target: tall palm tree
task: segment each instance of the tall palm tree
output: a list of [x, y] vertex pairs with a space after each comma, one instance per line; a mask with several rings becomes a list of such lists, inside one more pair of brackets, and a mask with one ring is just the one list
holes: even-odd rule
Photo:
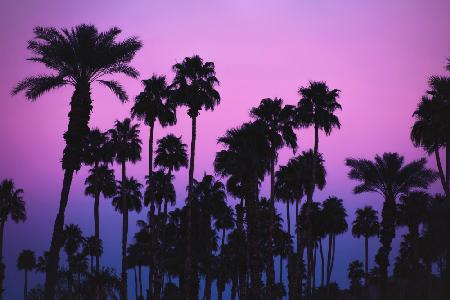
[[[414, 113], [415, 121], [411, 131], [411, 139], [415, 146], [421, 146], [430, 155], [434, 153], [437, 165], [439, 177], [444, 191], [447, 198], [450, 199], [450, 122], [448, 116], [450, 113], [450, 77], [439, 77], [431, 77], [429, 83], [430, 89], [425, 96], [423, 96]], [[446, 152], [446, 160], [445, 172], [442, 166], [440, 155], [441, 148]]]
[[[341, 105], [337, 101], [341, 92], [337, 89], [330, 90], [326, 83], [322, 81], [311, 81], [307, 87], [300, 87], [298, 92], [301, 98], [297, 106], [298, 121], [300, 126], [305, 127], [314, 126], [314, 146], [313, 151], [315, 158], [319, 153], [319, 130], [323, 130], [326, 135], [330, 135], [334, 127], [340, 129], [341, 125], [338, 118], [335, 114], [335, 111], [341, 109]], [[306, 194], [308, 206], [312, 203], [313, 199], [314, 188], [316, 173], [316, 164], [312, 164], [312, 179], [311, 184]], [[312, 254], [313, 247], [310, 229], [306, 231], [306, 238], [308, 253], [307, 252], [308, 261], [312, 260]], [[311, 296], [311, 281], [312, 271], [310, 264], [308, 264], [307, 274], [306, 297], [309, 300]], [[309, 214], [309, 210], [307, 206], [306, 221], [308, 224]]]
[[126, 260], [128, 225], [128, 214], [129, 208], [127, 207], [129, 202], [127, 194], [128, 188], [126, 185], [127, 183], [132, 184], [132, 180], [127, 180], [126, 171], [126, 162], [134, 163], [141, 159], [141, 145], [142, 143], [139, 137], [139, 124], [132, 125], [130, 119], [126, 118], [123, 122], [115, 120], [115, 127], [109, 131], [111, 146], [115, 153], [114, 154], [115, 161], [121, 165], [122, 175], [121, 185], [119, 189], [122, 199], [121, 204], [117, 203], [118, 200], [116, 196], [116, 209], [120, 208], [123, 217], [122, 234], [122, 257], [121, 280], [121, 291], [120, 295], [122, 300], [127, 299], [127, 267]]
[[148, 165], [149, 169], [148, 173], [150, 184], [151, 185], [152, 170], [153, 162], [153, 149], [154, 129], [156, 122], [160, 123], [162, 127], [170, 126], [176, 124], [176, 107], [173, 102], [167, 101], [169, 97], [170, 91], [167, 85], [165, 76], [158, 76], [153, 74], [151, 78], [142, 81], [145, 89], [135, 98], [135, 102], [131, 110], [131, 116], [145, 122], [144, 123], [150, 128], [149, 145], [149, 161]]
[[104, 32], [99, 32], [95, 26], [83, 24], [70, 29], [63, 29], [59, 30], [53, 27], [34, 27], [34, 38], [28, 42], [28, 47], [34, 55], [30, 60], [41, 63], [46, 67], [54, 72], [48, 75], [39, 75], [28, 77], [18, 83], [11, 93], [15, 94], [25, 90], [25, 95], [30, 101], [34, 101], [48, 91], [68, 85], [74, 86], [74, 90], [70, 104], [69, 121], [68, 128], [64, 136], [66, 143], [63, 155], [62, 164], [64, 176], [58, 213], [55, 220], [50, 251], [48, 270], [46, 275], [45, 294], [45, 300], [53, 300], [56, 284], [60, 250], [62, 246], [62, 234], [64, 223], [64, 216], [74, 171], [79, 170], [82, 162], [83, 143], [89, 132], [89, 121], [92, 108], [91, 89], [92, 83], [96, 82], [107, 87], [123, 102], [128, 99], [127, 94], [116, 80], [104, 79], [106, 75], [122, 74], [134, 78], [138, 77], [138, 72], [129, 64], [138, 50], [142, 47], [142, 43], [135, 37], [128, 38], [118, 43], [117, 38], [121, 31], [118, 27], [114, 27]]
[[348, 176], [351, 179], [361, 182], [352, 191], [357, 194], [368, 192], [374, 192], [383, 196], [384, 200], [382, 212], [382, 220], [379, 234], [380, 238], [381, 246], [376, 256], [376, 261], [379, 267], [381, 279], [383, 298], [387, 297], [386, 291], [386, 287], [388, 276], [389, 256], [392, 241], [395, 236], [396, 212], [396, 201], [399, 196], [406, 194], [411, 190], [416, 188], [425, 189], [436, 180], [436, 173], [430, 169], [426, 168], [426, 159], [415, 160], [407, 164], [404, 163], [404, 157], [396, 153], [385, 153], [381, 156], [376, 154], [374, 161], [363, 159], [356, 159], [350, 158], [346, 159], [346, 164], [350, 169]]
[[[95, 232], [94, 237], [98, 240], [96, 241], [101, 241], [100, 234], [100, 214], [99, 212], [100, 196], [102, 193], [105, 198], [111, 198], [115, 193], [115, 181], [114, 170], [110, 169], [107, 164], [103, 164], [99, 166], [95, 166], [89, 170], [89, 175], [85, 181], [86, 188], [85, 189], [85, 195], [89, 195], [93, 196], [95, 200], [94, 205], [94, 214]], [[98, 273], [100, 270], [100, 255], [96, 255], [95, 271]]]
[[175, 74], [171, 88], [171, 100], [177, 105], [186, 106], [188, 110], [188, 115], [192, 121], [192, 131], [190, 151], [188, 192], [188, 219], [187, 242], [187, 249], [185, 266], [184, 291], [188, 298], [196, 298], [195, 295], [191, 295], [192, 278], [191, 227], [191, 211], [190, 200], [192, 191], [194, 176], [195, 156], [196, 134], [197, 117], [202, 109], [209, 110], [213, 110], [220, 102], [220, 94], [215, 88], [219, 83], [215, 73], [215, 66], [213, 62], [204, 62], [200, 56], [196, 55], [190, 57], [186, 57], [181, 63], [177, 63], [172, 67]]
[[[267, 126], [267, 138], [270, 144], [272, 154], [272, 158], [270, 164], [270, 201], [272, 208], [272, 212], [270, 216], [271, 221], [269, 227], [267, 239], [270, 241], [273, 239], [273, 222], [275, 207], [274, 208], [275, 190], [275, 167], [278, 155], [278, 150], [286, 145], [295, 151], [297, 144], [297, 138], [293, 128], [297, 125], [294, 121], [294, 106], [288, 105], [283, 105], [283, 100], [279, 98], [272, 99], [268, 98], [261, 100], [259, 106], [251, 108], [250, 116], [256, 120], [261, 122]], [[269, 244], [266, 263], [268, 268], [267, 271], [267, 297], [272, 298], [273, 287], [275, 282], [274, 279], [274, 266], [272, 245], [270, 242]]]
[[[176, 201], [176, 193], [175, 188], [172, 181], [174, 176], [170, 176], [162, 170], [158, 170], [153, 173], [153, 184], [153, 191], [151, 191], [149, 179], [147, 175], [147, 187], [145, 191], [144, 202], [147, 206], [153, 197], [153, 201], [151, 204], [151, 208], [150, 215], [155, 218], [154, 214], [155, 206], [159, 207], [158, 208], [158, 214], [161, 213], [161, 207], [164, 203], [164, 215], [167, 215], [168, 204], [174, 205]], [[153, 220], [150, 218], [150, 223]]]
[[225, 255], [224, 252], [226, 231], [234, 229], [235, 222], [234, 217], [234, 213], [232, 207], [226, 205], [219, 210], [215, 223], [215, 227], [218, 232], [221, 232], [220, 257], [219, 258], [219, 269], [217, 281], [217, 287], [218, 299], [221, 300], [223, 296], [223, 292], [224, 292], [227, 279], [227, 272], [224, 270], [229, 267], [226, 263]]
[[261, 254], [258, 245], [258, 237], [256, 233], [257, 219], [257, 203], [259, 191], [259, 185], [268, 171], [272, 155], [271, 156], [270, 145], [267, 139], [266, 126], [258, 122], [244, 124], [238, 128], [228, 130], [225, 135], [219, 138], [218, 142], [223, 145], [225, 149], [218, 152], [215, 159], [214, 164], [215, 171], [221, 176], [228, 177], [228, 181], [240, 182], [242, 187], [246, 202], [247, 218], [248, 228], [247, 232], [248, 238], [248, 253], [247, 255], [250, 259], [250, 292], [248, 296], [252, 299], [259, 299], [262, 297], [261, 266]]
[[323, 228], [325, 233], [328, 234], [328, 245], [327, 268], [326, 284], [329, 288], [331, 276], [334, 264], [335, 252], [336, 240], [336, 236], [344, 233], [348, 230], [348, 225], [346, 220], [347, 214], [345, 209], [343, 205], [343, 200], [334, 196], [330, 196], [323, 202], [322, 207]]
[[63, 248], [66, 253], [68, 262], [68, 291], [73, 299], [75, 292], [73, 288], [74, 282], [73, 276], [77, 273], [78, 265], [80, 264], [80, 257], [78, 252], [82, 247], [85, 242], [82, 231], [78, 225], [72, 224], [68, 224], [70, 225], [65, 225], [63, 233]]
[[95, 270], [94, 272], [94, 257], [97, 257], [96, 258], [101, 256], [103, 252], [103, 243], [101, 239], [99, 239], [95, 236], [90, 236], [85, 239], [85, 240], [83, 252], [85, 255], [90, 257], [90, 270], [92, 276], [100, 271]]
[[379, 231], [379, 227], [378, 216], [377, 211], [370, 206], [366, 206], [363, 208], [357, 209], [355, 213], [356, 217], [352, 224], [352, 232], [353, 236], [357, 238], [364, 237], [365, 243], [365, 261], [364, 265], [365, 271], [365, 283], [367, 288], [369, 279], [368, 254], [368, 244], [369, 238], [378, 235]]
[[5, 275], [5, 266], [3, 262], [3, 250], [4, 230], [6, 222], [10, 217], [15, 223], [26, 221], [26, 212], [25, 203], [23, 199], [23, 190], [16, 188], [14, 182], [10, 179], [4, 179], [0, 184], [0, 299], [2, 299], [3, 287], [3, 283]]
[[28, 290], [28, 272], [33, 270], [35, 268], [36, 262], [35, 254], [33, 251], [29, 250], [23, 250], [20, 254], [17, 260], [17, 266], [18, 270], [24, 270], [25, 279], [24, 282], [24, 300], [28, 299], [27, 298]]

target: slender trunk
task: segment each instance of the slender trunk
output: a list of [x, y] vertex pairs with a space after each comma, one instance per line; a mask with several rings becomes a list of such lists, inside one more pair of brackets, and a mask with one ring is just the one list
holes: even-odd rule
[[137, 274], [136, 267], [133, 267], [134, 274], [134, 278], [135, 292], [135, 296], [136, 300], [139, 299], [138, 292], [138, 283]]
[[122, 235], [122, 262], [121, 279], [120, 300], [127, 300], [127, 259], [126, 255], [128, 228], [128, 205], [126, 197], [125, 189], [126, 179], [127, 181], [126, 172], [126, 168], [125, 161], [121, 162], [122, 168], [122, 205], [123, 209], [122, 214], [123, 218]]
[[[293, 300], [295, 297], [296, 292], [295, 283], [295, 278], [294, 274], [295, 268], [294, 269], [295, 260], [291, 247], [288, 248], [287, 259], [287, 269], [289, 297], [289, 299]], [[291, 230], [290, 209], [290, 204], [287, 200], [286, 205], [287, 230], [289, 238], [290, 239], [291, 237]]]
[[149, 170], [148, 172], [150, 180], [151, 180], [152, 171], [153, 161], [153, 149], [154, 131], [154, 121], [150, 126], [149, 146], [149, 160], [148, 164]]
[[142, 299], [143, 297], [142, 279], [142, 266], [140, 263], [138, 266], [138, 272], [139, 288], [139, 299]]
[[315, 243], [314, 247], [312, 269], [313, 269], [312, 276], [312, 294], [315, 290], [316, 286], [316, 266], [317, 250], [317, 246], [315, 242], [314, 245]]
[[446, 144], [446, 178], [445, 183], [446, 185], [447, 195], [446, 195], [450, 202], [450, 140], [448, 140]]
[[196, 121], [197, 115], [192, 118], [192, 131], [190, 155], [189, 172], [188, 196], [187, 207], [187, 227], [186, 250], [184, 287], [185, 299], [189, 300], [190, 299], [194, 300], [198, 297], [192, 294], [193, 279], [192, 268], [192, 247], [191, 243], [192, 229], [192, 207], [191, 203], [192, 197], [192, 190], [194, 177], [195, 155], [196, 131]]
[[44, 300], [54, 300], [57, 277], [60, 250], [63, 244], [63, 237], [62, 237], [64, 222], [64, 215], [67, 204], [74, 171], [80, 169], [82, 161], [82, 152], [84, 141], [89, 132], [89, 125], [90, 113], [92, 109], [90, 94], [90, 86], [88, 81], [80, 80], [76, 85], [71, 101], [70, 106], [68, 129], [64, 134], [64, 138], [66, 142], [66, 146], [63, 153], [62, 166], [64, 173], [63, 185], [61, 192], [58, 212], [54, 224], [46, 273]]
[[90, 257], [90, 264], [91, 274], [94, 275], [94, 257], [92, 254]]
[[450, 176], [450, 170], [449, 172], [450, 165], [450, 161], [448, 152], [450, 151], [450, 147], [446, 147], [446, 174], [445, 174], [443, 169], [439, 151], [439, 149], [436, 145], [434, 151], [435, 154], [438, 171], [439, 177], [445, 194], [448, 199], [450, 199], [450, 193], [448, 184], [448, 180]]
[[272, 239], [273, 241], [274, 222], [275, 208], [274, 202], [275, 194], [275, 159], [276, 153], [272, 148], [272, 152], [273, 156], [270, 165], [270, 216], [268, 232], [267, 240], [269, 241], [268, 246], [268, 252], [266, 255], [266, 264], [267, 268], [266, 273], [267, 278], [266, 279], [266, 286], [267, 296], [268, 300], [273, 298], [273, 291], [275, 280], [274, 264], [273, 253], [273, 244]]
[[321, 286], [323, 289], [324, 285], [324, 266], [325, 268], [324, 258], [322, 242], [322, 239], [320, 239], [319, 242], [320, 253], [321, 261]]
[[365, 281], [366, 293], [369, 283], [369, 271], [368, 264], [368, 243], [369, 237], [367, 236], [363, 237], [365, 238]]
[[147, 300], [151, 300], [151, 297], [153, 293], [152, 282], [152, 275], [153, 277], [152, 267], [150, 263], [149, 262], [148, 269], [148, 285], [147, 296]]
[[1, 221], [0, 219], [0, 300], [4, 299], [3, 298], [3, 283], [5, 275], [5, 266], [3, 262], [3, 244], [4, 234], [4, 230], [6, 219], [2, 219]]
[[283, 259], [282, 255], [280, 255], [279, 260], [279, 282], [282, 286], [283, 282]]
[[46, 270], [45, 292], [44, 299], [47, 300], [53, 300], [55, 299], [54, 295], [57, 281], [57, 276], [59, 261], [59, 256], [60, 250], [63, 245], [63, 237], [64, 215], [68, 200], [69, 193], [72, 180], [73, 176], [73, 170], [65, 170], [63, 183], [63, 187], [61, 193], [61, 199], [59, 209], [54, 223], [53, 232]]
[[[94, 211], [95, 234], [95, 238], [98, 243], [100, 241], [100, 237], [99, 212], [99, 207], [100, 193], [97, 191], [95, 196]], [[95, 259], [95, 271], [96, 275], [98, 275], [100, 268], [100, 256], [98, 252]]]
[[24, 300], [27, 300], [28, 296], [27, 298], [28, 294], [27, 296], [28, 292], [28, 270], [25, 269], [25, 274], [24, 289]]
[[332, 257], [332, 236], [330, 233], [328, 236], [328, 246], [327, 259], [326, 276], [326, 286], [328, 286], [329, 285], [330, 277], [331, 259]]
[[237, 291], [237, 278], [234, 276], [233, 275], [231, 290], [231, 300], [235, 300], [236, 299]]

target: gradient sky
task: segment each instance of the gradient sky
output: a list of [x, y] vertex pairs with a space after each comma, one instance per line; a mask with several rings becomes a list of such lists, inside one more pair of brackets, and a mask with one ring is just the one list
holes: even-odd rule
[[[338, 113], [343, 127], [328, 137], [320, 136], [320, 151], [324, 153], [328, 173], [326, 190], [317, 193], [316, 200], [322, 200], [331, 194], [344, 198], [351, 222], [356, 208], [369, 204], [379, 208], [382, 200], [376, 195], [352, 195], [352, 187], [356, 184], [348, 179], [344, 159], [350, 156], [372, 158], [377, 152], [398, 151], [409, 161], [425, 155], [420, 149], [414, 149], [409, 139], [409, 131], [413, 121], [411, 115], [426, 87], [427, 79], [432, 74], [444, 74], [443, 66], [450, 55], [450, 2], [446, 0], [415, 0], [379, 1], [342, 0], [248, 1], [239, 0], [217, 1], [39, 1], [3, 0], [0, 5], [0, 179], [12, 178], [26, 193], [28, 220], [22, 224], [7, 223], [4, 246], [6, 265], [5, 299], [12, 299], [21, 294], [22, 276], [15, 268], [15, 260], [23, 248], [34, 249], [39, 256], [48, 246], [62, 182], [61, 158], [64, 145], [62, 135], [67, 126], [67, 116], [72, 88], [68, 87], [44, 95], [35, 103], [28, 103], [23, 94], [13, 97], [9, 94], [13, 85], [26, 76], [46, 70], [26, 60], [31, 54], [26, 50], [26, 41], [31, 38], [33, 26], [69, 27], [82, 23], [93, 23], [102, 31], [116, 25], [123, 30], [122, 37], [136, 35], [143, 41], [144, 46], [132, 64], [141, 72], [141, 79], [148, 78], [152, 73], [165, 74], [170, 81], [173, 76], [170, 66], [186, 57], [197, 53], [206, 60], [215, 62], [222, 102], [214, 112], [202, 112], [198, 120], [196, 168], [195, 177], [200, 178], [204, 172], [213, 172], [212, 162], [219, 147], [215, 142], [226, 130], [248, 120], [248, 111], [265, 97], [282, 97], [286, 103], [296, 104], [298, 100], [297, 89], [311, 80], [325, 80], [331, 88], [340, 88], [343, 111]], [[105, 130], [112, 127], [114, 120], [128, 116], [131, 103], [121, 104], [106, 88], [94, 86], [92, 95], [94, 106], [90, 125]], [[84, 167], [74, 178], [65, 222], [80, 224], [86, 236], [93, 233], [93, 200], [83, 195], [83, 182], [87, 172]], [[102, 262], [120, 269], [120, 216], [112, 210], [109, 199], [101, 204], [101, 226], [106, 249]], [[346, 287], [346, 267], [351, 260], [363, 258], [363, 242], [347, 234], [338, 238], [334, 280]], [[167, 129], [155, 128], [156, 139], [168, 133], [182, 135], [185, 143], [190, 143], [190, 121], [180, 108], [176, 126]], [[147, 170], [148, 128], [143, 127], [140, 135], [144, 142], [143, 162], [128, 167], [129, 174], [143, 180]], [[179, 203], [185, 198], [187, 171], [175, 174]], [[310, 130], [298, 131], [300, 151], [312, 147], [313, 136]], [[132, 98], [143, 88], [139, 81], [119, 78]], [[286, 150], [280, 156], [279, 164], [284, 164], [293, 153]], [[42, 276], [32, 275], [31, 284], [43, 281]], [[135, 220], [143, 215], [130, 218], [131, 238]], [[267, 181], [263, 186], [262, 195], [268, 195]], [[378, 243], [372, 239], [372, 255]], [[433, 190], [441, 191], [436, 184]]]

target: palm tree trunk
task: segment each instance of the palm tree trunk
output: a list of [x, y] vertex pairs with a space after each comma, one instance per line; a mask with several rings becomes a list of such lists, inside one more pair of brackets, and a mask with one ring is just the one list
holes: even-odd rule
[[126, 175], [126, 168], [125, 161], [121, 162], [122, 168], [122, 201], [123, 211], [122, 242], [122, 262], [121, 279], [120, 300], [127, 300], [127, 259], [126, 255], [128, 228], [128, 211], [126, 195], [125, 190], [125, 186], [127, 178]]
[[444, 173], [440, 156], [439, 149], [436, 145], [434, 151], [435, 154], [438, 171], [439, 177], [445, 194], [448, 200], [449, 198], [450, 200], [450, 189], [448, 183], [449, 178], [450, 176], [450, 172], [449, 170], [450, 166], [450, 162], [449, 155], [450, 147], [446, 147], [446, 174], [444, 174]]
[[279, 282], [281, 286], [283, 283], [283, 259], [282, 255], [280, 255], [279, 260]]
[[142, 280], [142, 266], [140, 263], [138, 266], [138, 270], [139, 274], [138, 272], [139, 288], [139, 299], [143, 299], [143, 295]]
[[266, 279], [267, 299], [273, 299], [273, 289], [275, 280], [273, 252], [273, 247], [272, 239], [273, 241], [274, 222], [275, 208], [274, 204], [275, 192], [275, 152], [270, 164], [270, 218], [268, 232], [267, 240], [269, 241], [268, 246], [268, 252], [266, 255], [266, 263], [267, 267], [266, 274], [267, 278]]
[[68, 198], [73, 175], [73, 170], [65, 170], [62, 190], [61, 193], [61, 199], [59, 208], [58, 213], [56, 217], [53, 229], [53, 233], [51, 243], [46, 270], [45, 292], [44, 297], [45, 300], [54, 300], [54, 296], [57, 280], [57, 276], [59, 261], [59, 256], [60, 250], [63, 244], [63, 237], [64, 215], [66, 207], [68, 202]]
[[192, 120], [192, 131], [190, 155], [189, 170], [188, 196], [187, 207], [187, 236], [186, 241], [187, 243], [185, 265], [184, 287], [185, 299], [189, 300], [190, 299], [194, 300], [198, 297], [192, 294], [192, 284], [193, 286], [192, 277], [192, 247], [191, 242], [192, 232], [192, 207], [191, 203], [193, 183], [194, 177], [195, 155], [196, 133], [196, 120], [197, 116], [195, 116], [191, 118]]
[[367, 290], [369, 283], [369, 279], [368, 262], [368, 243], [369, 237], [367, 236], [363, 237], [365, 238], [365, 281], [366, 293], [368, 292]]
[[447, 197], [450, 201], [450, 139], [446, 144], [446, 182], [446, 187], [448, 194], [447, 193]]
[[25, 273], [24, 288], [24, 300], [27, 300], [27, 292], [28, 288], [27, 290], [28, 282], [28, 270], [25, 269]]
[[[151, 300], [151, 296], [153, 292], [152, 283], [152, 277], [153, 275], [151, 263], [149, 263], [148, 268], [148, 285], [147, 296], [147, 300]], [[181, 282], [181, 277], [180, 280]]]
[[138, 300], [139, 299], [138, 294], [138, 283], [137, 274], [136, 267], [133, 267], [134, 275], [135, 292], [135, 296], [136, 300]]
[[324, 265], [325, 265], [324, 261], [324, 257], [322, 243], [322, 239], [320, 239], [319, 242], [320, 253], [321, 261], [321, 286], [323, 289], [324, 285]]
[[0, 220], [0, 300], [4, 299], [3, 298], [3, 283], [5, 276], [5, 266], [3, 260], [3, 249], [4, 229], [6, 220], [5, 219], [1, 219], [3, 220]]
[[[100, 193], [98, 192], [97, 191], [95, 197], [94, 209], [94, 213], [95, 233], [95, 238], [98, 243], [100, 240], [100, 236], [99, 213], [99, 209]], [[98, 274], [100, 269], [100, 257], [97, 253], [96, 257], [95, 266], [95, 270], [96, 274]]]
[[312, 277], [312, 292], [314, 292], [316, 287], [316, 268], [317, 250], [317, 246], [315, 242], [313, 256], [312, 270], [313, 268]]
[[66, 146], [63, 153], [62, 166], [64, 173], [63, 185], [61, 191], [59, 207], [57, 215], [55, 219], [49, 252], [49, 256], [46, 273], [44, 300], [54, 300], [55, 289], [57, 281], [57, 276], [60, 250], [63, 244], [63, 237], [62, 237], [64, 222], [64, 215], [67, 204], [74, 171], [79, 169], [81, 165], [83, 143], [85, 138], [89, 132], [89, 125], [90, 113], [92, 109], [90, 94], [90, 83], [82, 81], [77, 83], [71, 100], [70, 107], [68, 129], [64, 134], [64, 138], [66, 142]]

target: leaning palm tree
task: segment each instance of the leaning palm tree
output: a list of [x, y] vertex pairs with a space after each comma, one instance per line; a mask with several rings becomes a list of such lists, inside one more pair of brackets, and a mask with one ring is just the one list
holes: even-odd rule
[[[268, 98], [261, 100], [259, 106], [252, 108], [250, 112], [251, 117], [263, 123], [267, 126], [267, 138], [270, 144], [272, 155], [270, 166], [270, 201], [272, 209], [267, 239], [271, 241], [273, 237], [273, 231], [274, 213], [275, 209], [274, 205], [275, 195], [275, 167], [279, 150], [286, 145], [295, 151], [297, 144], [297, 138], [294, 129], [295, 125], [294, 118], [294, 106], [290, 105], [283, 105], [283, 100], [279, 98], [272, 99]], [[267, 297], [272, 298], [273, 287], [275, 282], [274, 279], [274, 267], [272, 243], [269, 243], [267, 258], [266, 265], [267, 263]]]
[[[96, 241], [101, 241], [100, 234], [100, 214], [99, 212], [100, 196], [102, 193], [105, 198], [111, 198], [115, 193], [115, 183], [114, 170], [110, 169], [107, 164], [103, 164], [99, 166], [95, 166], [89, 170], [89, 175], [85, 181], [86, 188], [85, 189], [85, 194], [93, 196], [95, 200], [94, 205], [94, 214], [95, 232], [94, 237], [98, 240]], [[96, 255], [95, 271], [98, 273], [100, 269], [99, 255]]]
[[219, 138], [218, 142], [223, 145], [225, 149], [218, 152], [215, 157], [214, 166], [216, 172], [221, 176], [228, 177], [228, 181], [239, 182], [243, 188], [242, 192], [246, 201], [248, 246], [247, 255], [249, 259], [250, 273], [250, 284], [249, 299], [260, 299], [262, 296], [262, 287], [261, 276], [262, 270], [261, 253], [258, 246], [259, 238], [257, 235], [257, 203], [259, 192], [259, 185], [268, 171], [272, 155], [271, 156], [270, 145], [267, 139], [266, 126], [257, 121], [253, 123], [246, 123], [238, 128], [228, 130], [225, 135]]
[[28, 299], [27, 298], [28, 290], [28, 272], [33, 270], [35, 268], [36, 262], [35, 253], [31, 250], [23, 250], [20, 254], [17, 260], [17, 266], [18, 270], [23, 270], [24, 272], [25, 277], [24, 284], [24, 300]]
[[48, 270], [46, 274], [45, 293], [45, 299], [50, 300], [54, 298], [59, 260], [59, 253], [62, 246], [62, 234], [64, 223], [64, 216], [74, 171], [79, 170], [82, 162], [82, 154], [84, 141], [89, 132], [89, 121], [92, 108], [91, 85], [96, 82], [107, 87], [123, 102], [128, 99], [127, 94], [116, 80], [104, 79], [105, 75], [123, 74], [133, 78], [138, 77], [138, 72], [128, 64], [143, 45], [135, 36], [118, 42], [117, 38], [121, 31], [118, 27], [114, 27], [105, 32], [99, 32], [95, 26], [82, 24], [71, 29], [65, 29], [59, 30], [53, 27], [35, 27], [34, 32], [34, 38], [28, 42], [28, 47], [34, 55], [30, 60], [41, 63], [49, 69], [54, 71], [54, 74], [30, 76], [18, 83], [11, 93], [16, 94], [23, 90], [30, 101], [34, 101], [48, 91], [69, 85], [73, 86], [74, 90], [70, 104], [69, 121], [68, 128], [64, 136], [66, 143], [62, 160], [62, 167], [64, 171], [64, 176], [58, 213], [54, 225], [50, 251]]
[[378, 265], [381, 279], [383, 298], [387, 297], [386, 291], [386, 287], [388, 276], [389, 256], [392, 241], [395, 236], [396, 214], [396, 201], [399, 196], [406, 194], [413, 189], [419, 188], [426, 189], [430, 184], [436, 180], [436, 173], [430, 169], [426, 168], [426, 159], [417, 160], [407, 164], [404, 163], [404, 157], [396, 153], [384, 153], [382, 156], [376, 155], [374, 160], [346, 158], [346, 164], [350, 169], [348, 176], [351, 179], [357, 180], [361, 183], [352, 190], [356, 194], [370, 192], [374, 192], [383, 196], [384, 200], [382, 212], [382, 220], [379, 234], [380, 238], [381, 246], [376, 256], [376, 261]]
[[365, 261], [364, 265], [365, 269], [365, 283], [366, 287], [368, 286], [369, 278], [368, 256], [369, 244], [368, 246], [369, 238], [378, 235], [379, 231], [379, 225], [377, 211], [370, 206], [366, 206], [363, 208], [357, 209], [355, 213], [356, 217], [352, 224], [352, 232], [353, 236], [357, 238], [364, 237], [365, 245]]
[[143, 121], [150, 128], [149, 145], [149, 159], [148, 168], [149, 166], [148, 174], [151, 185], [153, 158], [153, 149], [154, 129], [157, 121], [164, 127], [176, 124], [176, 107], [173, 102], [168, 101], [170, 91], [167, 85], [165, 76], [158, 76], [154, 74], [151, 78], [142, 81], [145, 89], [135, 98], [135, 102], [131, 110], [131, 116]]
[[[333, 128], [340, 128], [340, 123], [338, 117], [334, 114], [336, 110], [341, 109], [341, 105], [337, 101], [341, 92], [337, 89], [330, 90], [326, 83], [321, 81], [311, 81], [307, 87], [301, 87], [298, 92], [301, 97], [297, 107], [298, 119], [299, 125], [303, 127], [314, 126], [314, 145], [313, 152], [316, 157], [319, 152], [319, 130], [324, 131], [326, 135], [330, 135]], [[316, 174], [316, 164], [312, 164], [312, 179], [311, 184], [306, 194], [307, 198], [307, 205], [311, 204], [313, 200], [314, 187]], [[311, 231], [309, 228], [306, 233], [307, 252], [308, 261], [312, 259], [313, 253], [313, 245]], [[313, 270], [309, 266], [307, 272], [306, 299], [309, 300], [311, 296], [311, 278]], [[306, 219], [307, 224], [309, 217], [309, 210], [307, 206]]]
[[185, 275], [183, 280], [185, 296], [189, 298], [196, 298], [196, 295], [191, 295], [192, 277], [192, 272], [191, 225], [192, 221], [191, 219], [192, 211], [190, 203], [194, 177], [195, 155], [197, 117], [202, 109], [209, 110], [213, 110], [220, 102], [220, 96], [218, 92], [215, 88], [219, 83], [215, 73], [215, 66], [213, 62], [204, 62], [200, 56], [194, 55], [195, 56], [185, 58], [182, 63], [176, 63], [173, 67], [175, 74], [171, 88], [171, 101], [177, 105], [182, 106], [186, 106], [188, 110], [187, 112], [192, 121], [192, 131], [190, 151], [189, 171], [188, 194], [187, 202], [188, 212], [187, 249], [185, 267]]
[[[450, 121], [448, 117], [450, 113], [450, 77], [439, 77], [431, 77], [429, 83], [430, 89], [425, 96], [423, 96], [414, 113], [415, 121], [411, 131], [411, 139], [415, 146], [421, 146], [430, 155], [434, 153], [436, 160], [440, 180], [444, 191], [447, 198], [450, 199], [450, 160], [447, 158], [450, 157]], [[446, 165], [444, 172], [440, 156], [440, 152], [443, 148], [446, 153]]]
[[125, 186], [128, 182], [126, 174], [126, 162], [130, 161], [130, 162], [134, 163], [141, 159], [141, 145], [142, 143], [139, 137], [139, 124], [132, 125], [130, 119], [126, 118], [123, 122], [116, 120], [114, 128], [109, 130], [111, 146], [115, 153], [114, 154], [115, 161], [121, 165], [122, 175], [121, 185], [119, 188], [122, 200], [120, 206], [118, 202], [116, 207], [120, 207], [123, 216], [122, 239], [122, 258], [121, 281], [121, 299], [127, 299], [127, 267], [126, 260], [128, 225], [128, 212], [127, 187]]
[[0, 184], [0, 299], [2, 299], [3, 288], [3, 284], [5, 269], [3, 261], [3, 248], [4, 230], [6, 222], [10, 217], [15, 223], [26, 221], [26, 212], [25, 203], [23, 199], [23, 189], [16, 189], [14, 182], [10, 179], [4, 179]]

